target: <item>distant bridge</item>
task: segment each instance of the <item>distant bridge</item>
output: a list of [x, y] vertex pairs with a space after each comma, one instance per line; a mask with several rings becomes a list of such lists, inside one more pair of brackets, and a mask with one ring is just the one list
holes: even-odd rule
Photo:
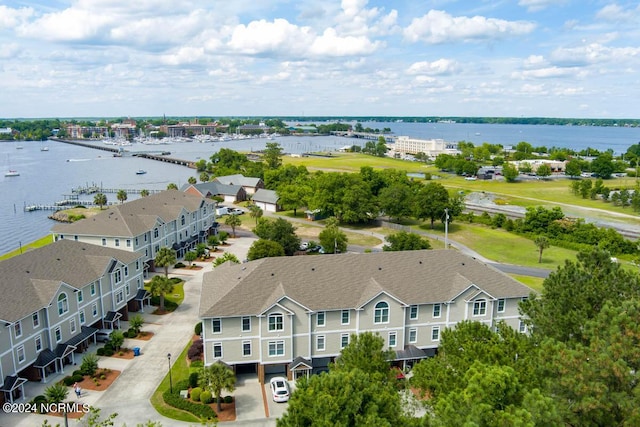
[[333, 131], [329, 132], [333, 135], [350, 138], [356, 138], [369, 140], [373, 140], [377, 141], [380, 136], [384, 137], [387, 143], [394, 143], [397, 136], [386, 133], [371, 133], [361, 132], [339, 131]]

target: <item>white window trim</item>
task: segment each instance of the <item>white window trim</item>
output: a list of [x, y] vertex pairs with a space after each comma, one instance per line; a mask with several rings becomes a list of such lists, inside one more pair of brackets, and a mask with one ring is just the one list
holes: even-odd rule
[[[326, 325], [326, 312], [324, 311], [320, 311], [316, 313], [316, 326], [319, 327], [325, 327]], [[322, 319], [322, 323], [320, 323], [320, 319]]]
[[[498, 299], [497, 304], [497, 312], [500, 313], [504, 313], [506, 310], [506, 299], [504, 298], [500, 298], [502, 299]], [[500, 302], [502, 302], [502, 310], [500, 310]]]
[[[316, 350], [319, 351], [325, 351], [326, 349], [326, 336], [324, 335], [317, 335], [316, 338]], [[320, 346], [320, 343], [322, 343], [322, 346]]]
[[[285, 342], [284, 340], [276, 340], [274, 341], [270, 341], [268, 342], [267, 351], [268, 357], [282, 357], [286, 355]], [[277, 354], [278, 344], [281, 343], [282, 345], [282, 354]], [[270, 347], [273, 343], [275, 351], [274, 355], [270, 354]]]
[[[432, 316], [434, 318], [440, 318], [442, 315], [442, 306], [440, 303], [436, 303], [433, 305]], [[438, 314], [436, 317], [435, 313], [435, 309], [437, 305], [438, 309]]]
[[[440, 327], [438, 326], [433, 326], [431, 330], [431, 340], [434, 341], [440, 341]], [[434, 339], [434, 334], [437, 330], [437, 337], [438, 338]]]
[[[417, 305], [410, 305], [409, 309], [410, 313], [410, 320], [417, 320], [419, 317], [419, 306]], [[413, 308], [415, 308], [415, 316], [413, 316]]]
[[26, 355], [24, 345], [21, 345], [16, 348], [16, 352], [18, 361], [18, 363], [22, 364], [23, 363], [26, 361]]
[[[374, 324], [387, 324], [389, 323], [390, 315], [390, 305], [385, 301], [378, 301], [374, 307]], [[383, 308], [377, 308], [377, 305], [381, 303], [385, 303], [387, 307]], [[377, 313], [379, 309], [381, 314], [380, 317], [381, 321], [376, 321]], [[383, 314], [386, 309], [386, 315], [387, 319], [386, 321], [382, 320], [384, 318]]]
[[[249, 340], [244, 340], [246, 341], [242, 341], [242, 356], [245, 357], [250, 357], [252, 354], [252, 348], [251, 341]], [[248, 344], [249, 346], [249, 353], [247, 354], [245, 354], [245, 345]]]
[[[350, 334], [346, 333], [342, 333], [341, 336], [341, 349], [344, 349], [350, 342]], [[344, 339], [345, 337], [347, 341], [345, 345], [344, 343]]]
[[[58, 343], [62, 341], [62, 334], [61, 329], [59, 326], [54, 329], [54, 337], [56, 341], [56, 343]], [[57, 335], [61, 336], [60, 337], [58, 340]]]
[[[249, 316], [243, 316], [241, 319], [241, 328], [242, 332], [251, 332], [252, 328], [252, 324], [251, 317]], [[248, 329], [244, 329], [244, 323], [245, 319], [248, 319], [249, 326]]]
[[[222, 326], [222, 322], [221, 318], [213, 318], [211, 323], [212, 329], [211, 329], [213, 334], [222, 334], [222, 330], [223, 330]], [[214, 326], [217, 322], [219, 325], [219, 331], [216, 331]]]
[[[487, 308], [487, 300], [485, 299], [474, 300], [472, 311], [472, 315], [475, 317], [479, 317], [486, 316]], [[478, 307], [478, 314], [476, 314], [476, 304]], [[481, 307], [484, 306], [484, 308]]]
[[[284, 329], [284, 315], [281, 313], [273, 313], [268, 316], [267, 327], [269, 332], [282, 332]], [[281, 318], [280, 327], [278, 327], [278, 323], [275, 319], [273, 324], [274, 328], [272, 330], [271, 325], [271, 321], [272, 317], [274, 319]]]
[[[388, 333], [388, 337], [389, 347], [397, 347], [398, 342], [397, 337], [397, 332], [393, 331], [391, 331]], [[392, 342], [392, 336], [393, 338], [393, 345]]]
[[[212, 348], [212, 354], [214, 359], [222, 359], [223, 357], [223, 346], [221, 342], [214, 342]], [[220, 351], [220, 356], [216, 356], [216, 347], [219, 347]]]
[[[39, 335], [34, 338], [34, 347], [37, 353], [38, 352], [42, 350], [42, 339]], [[38, 349], [38, 341], [40, 345], [40, 349]]]
[[[350, 315], [350, 311], [348, 310], [342, 310], [341, 315], [341, 325], [349, 325], [351, 316]], [[347, 316], [347, 321], [345, 324], [344, 320], [344, 316], [345, 312]]]
[[[410, 329], [409, 330], [409, 340], [408, 338], [409, 343], [413, 343], [412, 344], [417, 342], [417, 328], [412, 328]], [[411, 339], [411, 336], [413, 332], [414, 337], [415, 338]]]

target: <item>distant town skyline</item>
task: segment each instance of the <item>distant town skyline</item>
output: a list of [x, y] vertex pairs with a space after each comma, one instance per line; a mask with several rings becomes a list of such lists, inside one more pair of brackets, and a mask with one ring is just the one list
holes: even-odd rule
[[117, 0], [6, 0], [0, 7], [0, 118], [70, 117], [255, 116], [461, 116], [613, 118], [637, 118], [640, 89], [640, 6], [636, 1], [574, 0], [453, 1], [306, 0], [221, 1]]

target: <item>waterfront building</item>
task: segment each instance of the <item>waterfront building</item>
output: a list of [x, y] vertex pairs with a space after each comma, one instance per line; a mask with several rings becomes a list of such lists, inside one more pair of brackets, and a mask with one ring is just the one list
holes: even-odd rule
[[398, 136], [395, 140], [394, 144], [390, 145], [393, 153], [397, 153], [401, 156], [406, 155], [414, 155], [419, 153], [423, 153], [433, 159], [442, 154], [449, 154], [454, 155], [460, 153], [457, 147], [457, 143], [452, 142], [448, 142], [442, 139], [422, 139], [412, 138], [408, 136]]
[[379, 334], [384, 338], [386, 347], [396, 352], [396, 364], [405, 365], [434, 354], [438, 347], [442, 331], [463, 320], [474, 320], [495, 328], [499, 320], [524, 333], [526, 328], [519, 315], [518, 303], [529, 295], [530, 289], [492, 267], [473, 258], [452, 250], [415, 251], [266, 258], [238, 265], [225, 264], [204, 275], [199, 312], [202, 320], [205, 366], [221, 360], [239, 372], [257, 372], [259, 379], [264, 382], [265, 374], [283, 373], [292, 378], [324, 371], [350, 341], [352, 335], [368, 331]]
[[47, 382], [49, 376], [63, 370], [65, 365], [76, 364], [75, 353], [83, 352], [91, 343], [95, 343], [98, 328], [112, 329], [119, 324], [120, 319], [127, 320], [129, 312], [142, 310], [145, 304], [149, 304], [149, 293], [144, 289], [142, 256], [138, 253], [69, 240], [61, 240], [0, 262], [0, 281], [2, 288], [0, 295], [0, 318], [4, 326], [0, 332], [0, 390], [5, 401], [11, 401], [24, 396], [23, 384], [29, 380]]
[[246, 177], [241, 174], [233, 174], [235, 175], [220, 176], [216, 178], [212, 181], [227, 185], [240, 185], [245, 191], [247, 195], [253, 195], [259, 189], [264, 188], [264, 183], [261, 178], [251, 177]]
[[155, 256], [161, 247], [168, 247], [175, 250], [178, 258], [183, 257], [186, 252], [195, 248], [198, 243], [205, 243], [209, 235], [216, 234], [217, 226], [215, 211], [216, 201], [176, 190], [167, 190], [162, 192], [110, 207], [106, 210], [92, 217], [68, 224], [57, 224], [51, 229], [55, 240], [67, 239], [134, 252], [140, 255], [146, 266], [153, 272]]

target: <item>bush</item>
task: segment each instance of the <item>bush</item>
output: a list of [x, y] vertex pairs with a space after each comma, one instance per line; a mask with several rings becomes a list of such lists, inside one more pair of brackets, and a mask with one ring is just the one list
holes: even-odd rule
[[177, 262], [174, 266], [174, 268], [184, 268], [185, 266], [185, 264], [181, 262]]
[[98, 348], [96, 352], [98, 356], [104, 356], [105, 349], [101, 347], [102, 348]]
[[134, 329], [129, 329], [127, 332], [127, 337], [130, 338], [136, 338], [138, 334]]
[[[165, 309], [170, 312], [175, 310], [178, 306], [174, 301], [168, 300], [165, 296]], [[160, 297], [158, 296], [152, 296], [150, 300], [151, 305], [155, 306], [159, 306], [160, 304]]]
[[84, 376], [80, 374], [76, 374], [78, 375], [72, 375], [71, 378], [73, 380], [72, 384], [76, 382], [80, 382], [84, 380]]
[[[163, 394], [163, 398], [166, 404], [191, 413], [200, 418], [215, 420], [217, 417], [215, 411], [210, 406], [192, 402], [186, 399], [180, 398], [180, 391], [188, 388], [188, 380], [178, 381], [173, 388], [174, 392], [172, 393], [167, 389]], [[200, 397], [202, 401], [202, 396], [203, 392]]]
[[229, 395], [228, 395], [224, 397], [224, 403], [228, 404], [233, 402], [233, 397]]
[[196, 324], [194, 330], [195, 335], [201, 335], [203, 327], [202, 322], [200, 322]]
[[76, 382], [73, 378], [73, 376], [68, 376], [63, 379], [64, 386], [71, 386]]
[[104, 356], [111, 357], [109, 356], [113, 356], [114, 352], [114, 350], [113, 349], [109, 349], [105, 348], [104, 351]]
[[105, 352], [111, 350], [111, 352], [114, 348], [113, 345], [109, 342], [107, 342], [104, 346], [104, 350]]
[[191, 362], [190, 367], [193, 368], [201, 368], [204, 366], [204, 362], [201, 360], [198, 360]]
[[174, 277], [169, 279], [170, 282], [175, 285], [179, 284], [183, 282], [183, 280], [177, 277]]
[[206, 390], [202, 392], [200, 396], [200, 401], [205, 404], [208, 404], [212, 402], [213, 400], [212, 394], [210, 391]]
[[200, 357], [203, 353], [203, 341], [204, 340], [201, 339], [194, 341], [192, 345], [190, 347], [187, 354], [190, 360], [199, 359]]
[[198, 372], [192, 372], [189, 376], [189, 384], [191, 388], [196, 388], [198, 384]]
[[75, 375], [83, 375], [83, 372], [80, 370], [76, 370], [72, 372], [72, 376]]
[[93, 375], [98, 368], [98, 359], [96, 354], [91, 353], [84, 356], [80, 369], [81, 373], [85, 375]]
[[202, 390], [200, 387], [196, 387], [191, 389], [191, 399], [194, 401], [200, 401]]

